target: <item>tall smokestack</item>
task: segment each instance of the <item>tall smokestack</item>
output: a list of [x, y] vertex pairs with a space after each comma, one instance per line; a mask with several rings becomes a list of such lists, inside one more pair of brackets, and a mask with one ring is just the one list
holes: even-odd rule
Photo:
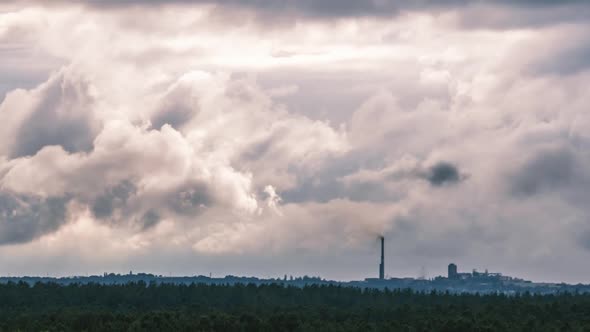
[[379, 278], [380, 280], [384, 280], [384, 237], [382, 236], [380, 237], [381, 243], [381, 261], [379, 267]]

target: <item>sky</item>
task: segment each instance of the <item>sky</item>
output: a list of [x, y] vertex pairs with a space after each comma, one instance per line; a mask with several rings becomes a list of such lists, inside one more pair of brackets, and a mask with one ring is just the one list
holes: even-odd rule
[[354, 280], [378, 275], [380, 234], [386, 237], [386, 275], [410, 277], [445, 275], [447, 264], [454, 261], [462, 272], [477, 268], [538, 281], [590, 282], [590, 112], [590, 3], [586, 1], [350, 0], [175, 0], [80, 0], [76, 1], [4, 0], [0, 7], [0, 275], [79, 275], [134, 271], [170, 275], [241, 275], [271, 277], [311, 275], [338, 280]]

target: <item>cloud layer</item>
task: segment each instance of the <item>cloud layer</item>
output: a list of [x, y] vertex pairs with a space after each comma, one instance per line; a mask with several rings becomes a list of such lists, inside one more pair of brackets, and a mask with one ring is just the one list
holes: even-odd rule
[[[0, 118], [0, 265], [17, 273], [75, 273], [143, 269], [160, 273], [315, 274], [344, 279], [366, 277], [373, 271], [377, 236], [386, 235], [390, 275], [415, 275], [424, 265], [441, 274], [449, 260], [470, 267], [493, 269], [525, 277], [548, 280], [588, 281], [584, 265], [567, 263], [589, 258], [590, 211], [585, 202], [590, 182], [590, 119], [588, 113], [590, 71], [586, 59], [588, 21], [576, 15], [588, 10], [585, 2], [492, 1], [466, 5], [465, 1], [427, 1], [411, 6], [393, 1], [354, 2], [206, 1], [197, 6], [178, 1], [139, 1], [122, 6], [104, 1], [46, 6], [34, 1], [0, 4], [0, 40], [3, 45], [18, 45], [18, 52], [0, 52], [0, 63], [12, 63], [15, 75], [1, 76]], [[27, 64], [17, 60], [25, 53], [38, 60], [33, 75]], [[366, 18], [383, 15], [396, 16], [386, 20]], [[268, 17], [276, 12], [282, 23]], [[513, 18], [527, 12], [525, 20]]]

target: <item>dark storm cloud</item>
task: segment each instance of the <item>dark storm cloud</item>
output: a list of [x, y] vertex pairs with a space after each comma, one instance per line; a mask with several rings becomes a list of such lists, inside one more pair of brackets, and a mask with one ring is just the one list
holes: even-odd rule
[[145, 213], [141, 219], [142, 224], [144, 229], [148, 229], [158, 224], [161, 219], [160, 215], [157, 211], [153, 210], [149, 210], [149, 211]]
[[90, 208], [94, 216], [98, 219], [113, 222], [123, 222], [130, 221], [138, 224], [143, 229], [148, 229], [159, 223], [163, 215], [169, 215], [191, 217], [198, 215], [205, 208], [215, 202], [209, 189], [206, 185], [190, 183], [181, 186], [168, 193], [164, 193], [162, 197], [148, 197], [142, 196], [138, 189], [137, 185], [129, 181], [123, 181], [117, 185], [106, 190], [90, 204]]
[[45, 198], [29, 195], [25, 195], [0, 192], [0, 244], [23, 243], [28, 242], [45, 234], [53, 232], [59, 228], [66, 220], [66, 205], [69, 199], [63, 198]]
[[453, 184], [458, 182], [462, 179], [459, 171], [456, 166], [450, 163], [446, 162], [440, 162], [428, 169], [427, 173], [425, 175], [425, 179], [429, 181], [432, 186], [441, 186], [447, 184]]
[[[459, 14], [459, 23], [466, 28], [482, 28], [499, 29], [543, 26], [563, 22], [586, 21], [590, 14], [590, 2], [582, 0], [543, 0], [539, 1], [531, 0], [431, 0], [414, 1], [396, 0], [248, 0], [209, 0], [187, 1], [180, 0], [181, 3], [198, 3], [218, 5], [224, 8], [232, 8], [253, 11], [262, 15], [261, 20], [267, 23], [283, 16], [294, 16], [302, 18], [323, 19], [359, 17], [381, 17], [386, 18], [406, 12], [429, 12], [434, 13], [447, 10], [457, 10]], [[146, 1], [136, 0], [135, 4], [164, 4], [170, 1]], [[92, 1], [95, 3], [99, 2], [104, 5], [104, 1]], [[490, 15], [490, 9], [494, 9], [494, 13]], [[225, 11], [221, 10], [222, 16]]]
[[110, 0], [88, 0], [84, 2], [97, 6], [154, 5], [177, 4], [214, 4], [247, 7], [265, 10], [294, 10], [312, 14], [335, 16], [346, 15], [379, 14], [394, 13], [399, 10], [445, 7], [459, 7], [471, 4], [500, 4], [525, 7], [539, 7], [586, 3], [586, 0], [485, 0], [481, 1], [465, 0], [427, 0], [415, 1], [393, 0], [272, 0], [130, 0], [126, 1]]
[[[330, 18], [364, 16], [391, 16], [406, 11], [432, 11], [452, 9], [463, 9], [470, 6], [499, 6], [529, 10], [547, 9], [550, 17], [555, 10], [558, 16], [563, 14], [558, 8], [574, 6], [578, 7], [588, 5], [588, 1], [582, 0], [480, 0], [422, 0], [416, 1], [394, 0], [129, 0], [125, 1], [113, 0], [81, 0], [80, 2], [96, 7], [108, 9], [135, 6], [188, 5], [218, 5], [224, 7], [251, 10], [264, 13], [281, 14], [292, 14], [313, 17], [320, 17]], [[17, 3], [41, 2], [39, 0], [16, 0]], [[529, 22], [529, 19], [519, 15], [520, 21], [535, 23], [535, 19]], [[507, 24], [516, 24], [519, 20], [513, 16]], [[568, 12], [568, 15], [578, 16], [579, 10]], [[483, 22], [485, 26], [494, 22]], [[478, 20], [468, 20], [475, 24]], [[67, 1], [60, 1], [66, 4], [71, 3]], [[567, 17], [559, 17], [559, 19], [567, 19]]]
[[137, 190], [134, 184], [128, 181], [123, 181], [122, 183], [108, 190], [96, 199], [91, 208], [92, 211], [95, 217], [101, 219], [107, 219], [111, 217], [116, 209], [120, 209], [126, 205], [128, 200]]
[[189, 216], [194, 216], [201, 209], [210, 205], [214, 202], [214, 198], [213, 198], [209, 188], [203, 184], [187, 184], [169, 195], [167, 201], [167, 207], [173, 212], [180, 215]]
[[546, 190], [556, 190], [572, 182], [576, 176], [576, 165], [575, 156], [570, 150], [564, 149], [557, 149], [555, 150], [542, 151], [531, 158], [518, 170], [511, 180], [512, 192], [517, 195], [524, 196], [531, 196]]
[[93, 147], [93, 142], [96, 132], [93, 127], [89, 109], [80, 110], [76, 107], [83, 107], [88, 108], [90, 98], [86, 93], [87, 86], [80, 82], [74, 82], [62, 75], [49, 82], [40, 93], [40, 98], [36, 106], [30, 113], [17, 130], [15, 137], [15, 142], [9, 157], [14, 158], [33, 155], [46, 146], [57, 145], [61, 146], [68, 152], [90, 151]]

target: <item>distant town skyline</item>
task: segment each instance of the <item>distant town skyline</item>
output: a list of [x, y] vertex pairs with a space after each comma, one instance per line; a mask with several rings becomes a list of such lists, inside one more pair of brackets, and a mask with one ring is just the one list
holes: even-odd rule
[[590, 191], [590, 3], [586, 1], [510, 1], [292, 0], [187, 0], [77, 1], [7, 0], [0, 5], [0, 275], [78, 275], [136, 271], [167, 275], [245, 275], [250, 276], [315, 275], [334, 280], [358, 280], [379, 275], [379, 235], [385, 237], [385, 276], [447, 275], [447, 264], [501, 272], [531, 280], [590, 284]]

